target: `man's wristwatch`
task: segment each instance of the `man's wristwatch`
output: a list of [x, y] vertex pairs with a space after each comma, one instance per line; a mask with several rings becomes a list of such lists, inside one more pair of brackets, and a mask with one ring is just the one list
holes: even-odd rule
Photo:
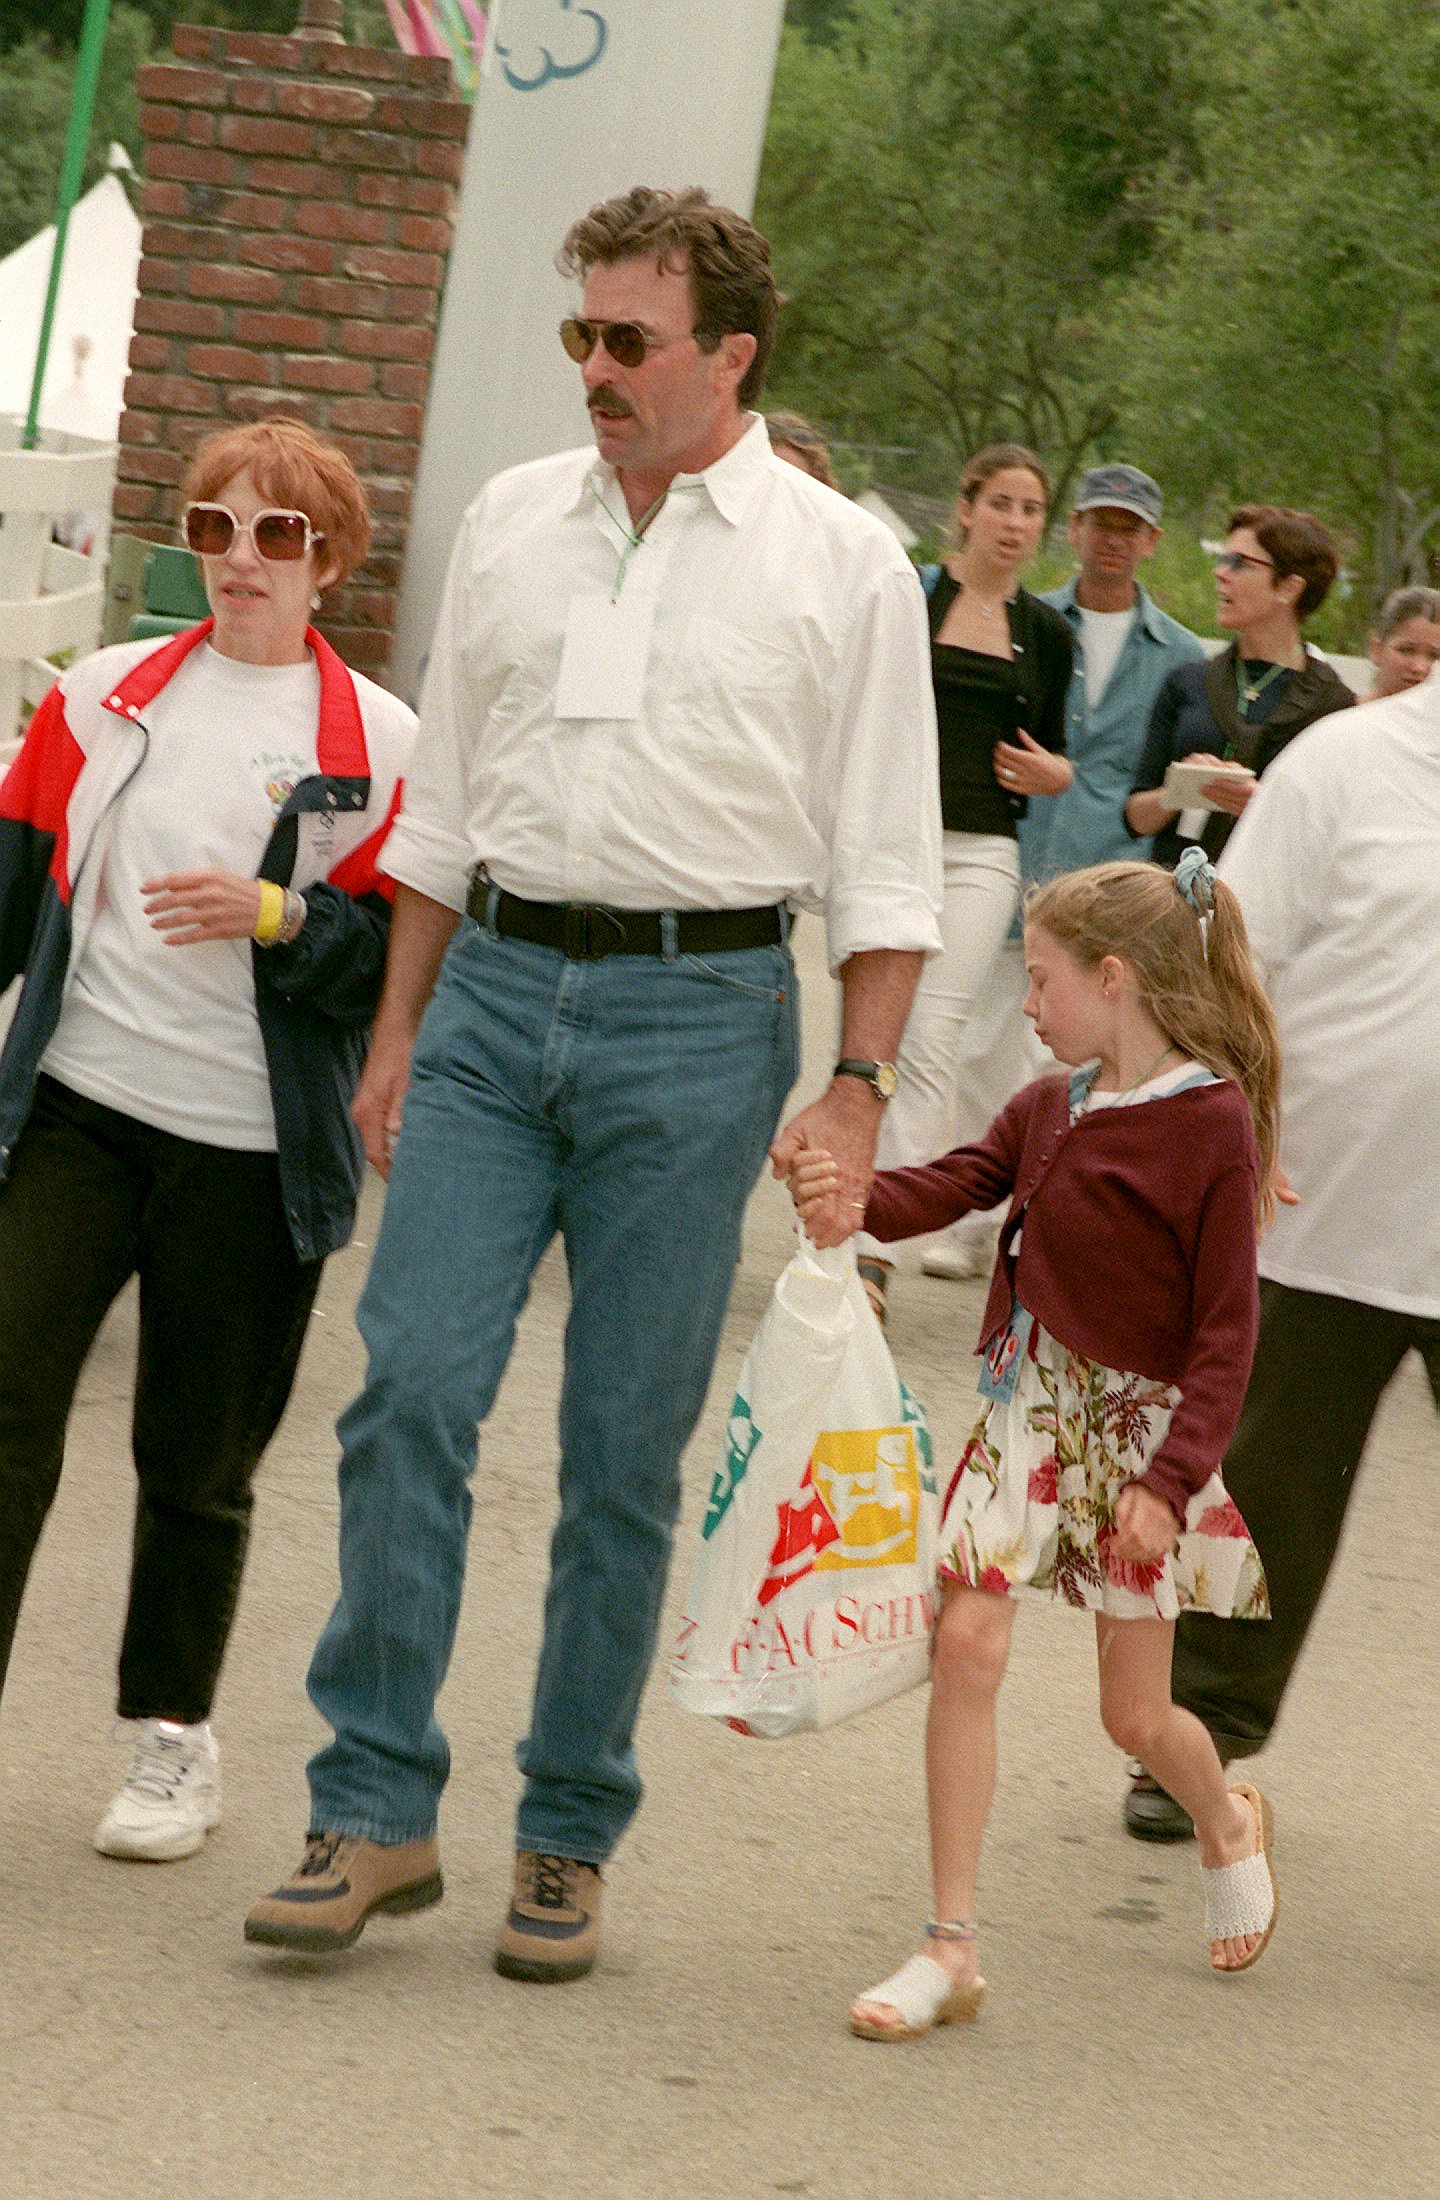
[[897, 1069], [893, 1063], [886, 1061], [875, 1061], [856, 1058], [843, 1058], [835, 1064], [834, 1076], [854, 1077], [866, 1083], [882, 1103], [894, 1096], [898, 1083]]

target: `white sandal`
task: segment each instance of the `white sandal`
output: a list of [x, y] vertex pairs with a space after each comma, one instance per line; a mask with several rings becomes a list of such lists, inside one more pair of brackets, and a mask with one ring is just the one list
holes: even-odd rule
[[1273, 1836], [1273, 1810], [1263, 1793], [1249, 1784], [1239, 1782], [1231, 1792], [1246, 1799], [1255, 1815], [1258, 1843], [1256, 1852], [1228, 1866], [1201, 1869], [1205, 1898], [1205, 1928], [1211, 1943], [1258, 1935], [1257, 1945], [1237, 1965], [1211, 1965], [1222, 1976], [1249, 1969], [1263, 1954], [1271, 1938], [1278, 1913], [1278, 1892], [1270, 1853]]
[[[986, 1984], [978, 1974], [957, 1983], [945, 1967], [928, 1955], [914, 1955], [885, 1981], [858, 1997], [850, 2012], [851, 2031], [860, 2037], [877, 2041], [920, 2038], [937, 2024], [972, 2020], [978, 2015]], [[975, 1926], [967, 1922], [941, 1927], [927, 1926], [927, 1934], [934, 1938], [975, 1940]], [[897, 2021], [889, 2023], [855, 2013], [864, 2004], [878, 2004], [894, 2011]]]

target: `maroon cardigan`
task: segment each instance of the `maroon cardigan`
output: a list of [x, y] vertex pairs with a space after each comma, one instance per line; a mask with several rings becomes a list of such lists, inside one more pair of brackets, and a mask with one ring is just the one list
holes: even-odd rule
[[[881, 1172], [875, 1179], [863, 1221], [866, 1231], [886, 1242], [926, 1233], [1010, 1197], [978, 1350], [983, 1352], [1008, 1323], [1016, 1296], [1060, 1343], [1110, 1367], [1178, 1385], [1182, 1394], [1167, 1435], [1141, 1480], [1169, 1503], [1183, 1523], [1186, 1502], [1218, 1468], [1235, 1425], [1250, 1371], [1257, 1330], [1256, 1214], [1259, 1163], [1246, 1097], [1230, 1080], [1195, 1086], [1130, 1107], [1102, 1107], [1069, 1123], [1069, 1078], [1054, 1075], [1031, 1083], [1013, 1098], [981, 1139], [924, 1166]], [[1023, 1217], [1018, 1260], [1008, 1249]]]

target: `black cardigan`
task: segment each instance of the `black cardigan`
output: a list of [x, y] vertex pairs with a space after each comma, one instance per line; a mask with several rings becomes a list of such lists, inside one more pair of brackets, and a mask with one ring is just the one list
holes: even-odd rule
[[[1006, 606], [1018, 686], [1018, 719], [1032, 738], [1054, 754], [1065, 754], [1066, 705], [1073, 664], [1073, 637], [1065, 617], [1022, 586]], [[942, 564], [919, 567], [927, 598], [932, 643], [960, 588]], [[1028, 798], [999, 790], [1016, 821], [1027, 813]]]

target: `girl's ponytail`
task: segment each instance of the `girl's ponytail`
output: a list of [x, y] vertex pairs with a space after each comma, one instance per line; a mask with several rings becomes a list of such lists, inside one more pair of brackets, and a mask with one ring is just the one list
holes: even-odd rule
[[1215, 878], [1211, 884], [1212, 908], [1205, 925], [1205, 960], [1214, 1000], [1217, 1031], [1221, 1034], [1229, 1071], [1249, 1101], [1261, 1166], [1260, 1224], [1267, 1227], [1276, 1210], [1275, 1179], [1278, 1165], [1280, 1096], [1280, 1047], [1273, 1012], [1256, 971], [1238, 898], [1222, 879]]
[[1260, 1161], [1259, 1219], [1263, 1227], [1273, 1218], [1278, 1154], [1280, 1047], [1272, 1010], [1255, 969], [1238, 900], [1197, 849], [1187, 852], [1173, 877], [1151, 863], [1114, 862], [1063, 875], [1027, 897], [1026, 915], [1088, 966], [1115, 954], [1134, 971], [1141, 1002], [1157, 1026], [1183, 1053], [1239, 1085], [1248, 1102]]

